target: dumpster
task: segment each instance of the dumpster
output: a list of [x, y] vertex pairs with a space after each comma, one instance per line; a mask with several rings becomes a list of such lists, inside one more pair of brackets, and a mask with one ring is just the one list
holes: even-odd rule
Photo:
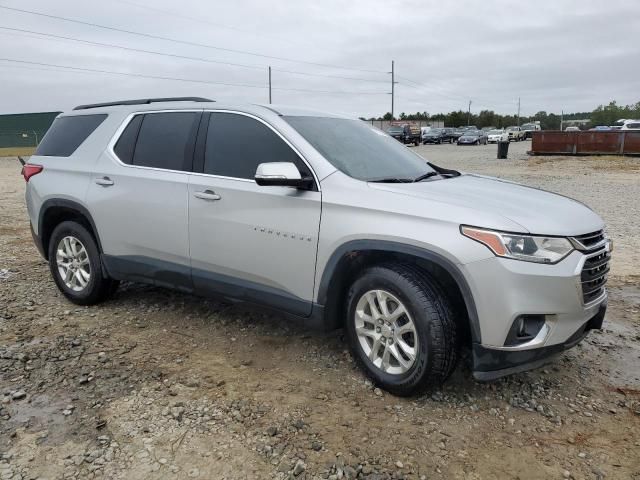
[[498, 147], [497, 154], [497, 158], [500, 159], [507, 159], [508, 150], [509, 146], [509, 142], [500, 141], [496, 143]]

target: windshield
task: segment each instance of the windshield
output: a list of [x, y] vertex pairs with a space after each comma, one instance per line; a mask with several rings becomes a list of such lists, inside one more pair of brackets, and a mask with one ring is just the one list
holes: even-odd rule
[[499, 135], [503, 133], [503, 131], [501, 130], [491, 130], [489, 133], [489, 135]]
[[324, 117], [295, 116], [282, 117], [337, 169], [353, 178], [369, 181], [391, 178], [404, 179], [412, 179], [433, 171], [423, 158], [413, 153], [406, 147], [383, 132], [359, 120]]
[[430, 134], [438, 134], [442, 132], [442, 130], [440, 129], [432, 129], [427, 133]]
[[479, 131], [475, 130], [469, 130], [464, 132], [464, 136], [477, 136], [481, 133]]
[[401, 127], [397, 127], [398, 126], [394, 127], [390, 127], [388, 130], [389, 133], [401, 133], [405, 130]]

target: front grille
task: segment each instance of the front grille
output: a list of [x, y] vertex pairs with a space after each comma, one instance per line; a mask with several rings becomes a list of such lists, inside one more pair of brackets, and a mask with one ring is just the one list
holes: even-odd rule
[[590, 250], [594, 249], [598, 247], [605, 242], [605, 235], [603, 230], [598, 231], [585, 234], [572, 237], [573, 240], [578, 243], [582, 250]]
[[609, 264], [611, 256], [607, 249], [603, 250], [591, 255], [586, 260], [581, 275], [581, 279], [583, 299], [585, 305], [599, 298], [604, 294], [607, 275], [610, 269]]

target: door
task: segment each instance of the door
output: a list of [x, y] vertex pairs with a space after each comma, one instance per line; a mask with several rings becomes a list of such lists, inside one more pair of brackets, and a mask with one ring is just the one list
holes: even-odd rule
[[201, 174], [191, 174], [189, 186], [189, 222], [192, 276], [196, 290], [220, 293], [239, 299], [270, 305], [298, 315], [306, 316], [311, 313], [315, 272], [315, 266], [321, 207], [321, 195], [316, 186], [310, 191], [286, 187], [260, 187], [253, 180], [258, 164], [270, 162], [294, 162], [304, 176], [313, 176], [309, 168], [291, 146], [270, 127], [256, 118], [241, 113], [212, 112], [202, 135], [203, 140]]
[[188, 179], [192, 168], [195, 139], [201, 115], [200, 111], [137, 114], [133, 116], [112, 149], [108, 149], [99, 160], [89, 188], [88, 202], [101, 242], [108, 271], [114, 278], [148, 281], [160, 285], [191, 289], [188, 231]]

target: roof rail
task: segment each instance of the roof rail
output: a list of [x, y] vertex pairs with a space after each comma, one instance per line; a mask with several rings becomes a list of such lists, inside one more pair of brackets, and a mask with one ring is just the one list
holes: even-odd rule
[[165, 102], [214, 102], [214, 100], [201, 97], [169, 97], [165, 98], [154, 98], [142, 99], [126, 100], [102, 103], [90, 104], [77, 106], [72, 110], [82, 110], [109, 106], [130, 105], [138, 105]]

